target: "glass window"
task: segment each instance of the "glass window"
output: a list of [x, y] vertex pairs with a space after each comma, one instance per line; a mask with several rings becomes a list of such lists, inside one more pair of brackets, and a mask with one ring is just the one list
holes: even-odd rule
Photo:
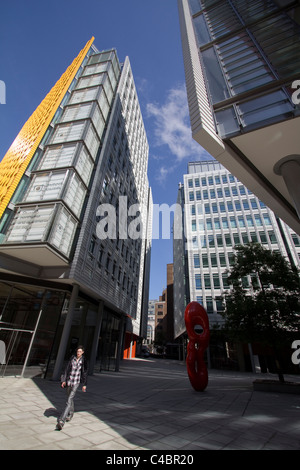
[[233, 253], [228, 253], [229, 266], [230, 265], [231, 267], [234, 263], [235, 257]]
[[217, 219], [214, 219], [214, 223], [215, 229], [220, 229], [221, 227], [220, 221], [217, 217]]
[[213, 312], [213, 301], [211, 296], [207, 296], [206, 299], [206, 309], [208, 314], [212, 314]]
[[296, 235], [298, 234], [292, 234], [291, 236], [294, 244], [296, 247], [300, 246], [300, 240], [298, 236]]
[[269, 119], [273, 118], [277, 116], [285, 115], [292, 111], [292, 107], [289, 102], [283, 91], [279, 90], [269, 94], [238, 105], [239, 114], [240, 114], [243, 125], [246, 126]]
[[202, 261], [203, 267], [207, 267], [209, 266], [208, 261], [208, 255], [206, 254], [202, 254]]
[[234, 201], [236, 210], [239, 211], [241, 211], [241, 205], [239, 201]]
[[207, 79], [209, 86], [210, 93], [212, 101], [214, 104], [224, 100], [230, 97], [219, 63], [217, 57], [216, 53], [213, 47], [207, 49], [201, 53], [206, 71]]
[[245, 244], [249, 243], [249, 239], [247, 233], [243, 233], [242, 236], [243, 243]]
[[[202, 14], [193, 19], [194, 28], [197, 40], [200, 47], [206, 44], [211, 41], [211, 40], [206, 24], [205, 20], [203, 15]], [[198, 7], [198, 12], [200, 8], [201, 7]]]
[[255, 232], [251, 232], [250, 234], [251, 238], [251, 241], [256, 243], [258, 242], [258, 238]]
[[217, 213], [218, 211], [218, 207], [216, 203], [213, 203], [212, 206], [212, 211], [213, 213]]
[[203, 231], [205, 230], [204, 221], [205, 220], [199, 220], [198, 223], [198, 227], [199, 231]]
[[230, 285], [229, 287], [228, 281], [228, 277], [226, 273], [223, 273], [222, 276], [223, 288], [225, 289], [229, 289]]
[[253, 227], [254, 225], [254, 223], [251, 215], [247, 215], [246, 218], [248, 227]]
[[190, 10], [192, 15], [200, 11], [201, 10], [201, 6], [199, 0], [189, 0]]
[[210, 255], [211, 261], [211, 266], [213, 267], [217, 267], [217, 258], [215, 253], [213, 253]]
[[201, 234], [200, 239], [201, 247], [203, 248], [207, 246], [206, 242], [206, 238], [204, 234], [203, 237]]
[[200, 274], [196, 274], [195, 277], [195, 288], [198, 290], [202, 288], [201, 282], [201, 278]]
[[234, 217], [230, 217], [230, 225], [232, 228], [236, 228], [237, 226], [236, 219]]
[[218, 274], [213, 274], [213, 280], [214, 288], [218, 288], [216, 289], [220, 288], [220, 279]]
[[217, 235], [217, 245], [220, 246], [218, 247], [223, 246], [223, 242], [222, 235]]
[[224, 212], [222, 213], [226, 212], [226, 210], [225, 203], [221, 202], [220, 201], [219, 206], [220, 212]]
[[272, 243], [277, 243], [277, 241], [275, 233], [273, 231], [269, 231], [268, 233], [270, 240], [271, 243], [274, 244]]
[[225, 235], [225, 240], [226, 246], [232, 246], [231, 236], [228, 234]]
[[253, 209], [257, 209], [258, 207], [257, 203], [255, 199], [251, 199], [250, 204], [251, 202], [251, 206]]
[[266, 244], [268, 243], [266, 234], [264, 233], [266, 232], [259, 232], [259, 236], [260, 236], [261, 243]]
[[[211, 34], [214, 39], [223, 35], [229, 33], [242, 26], [237, 16], [233, 10], [229, 2], [224, 2], [220, 5], [212, 6], [212, 8], [206, 10], [205, 13], [206, 19], [211, 32]], [[205, 1], [205, 5], [207, 6], [207, 1]]]
[[231, 107], [221, 110], [215, 112], [217, 127], [221, 137], [229, 136], [230, 135], [236, 133], [240, 130], [236, 113], [233, 107], [231, 105]]
[[212, 288], [211, 287], [210, 275], [208, 274], [204, 274], [204, 285], [206, 289]]
[[228, 228], [229, 227], [227, 218], [222, 218], [222, 227], [224, 228]]
[[214, 237], [213, 235], [208, 235], [208, 244], [210, 248], [215, 246]]
[[200, 261], [199, 254], [194, 254], [194, 268], [200, 268]]
[[240, 243], [240, 239], [239, 234], [233, 234], [234, 243], [235, 245], [239, 245]]
[[258, 215], [253, 216], [255, 217], [255, 223], [257, 226], [261, 226], [262, 225], [262, 221], [260, 216]]
[[219, 256], [220, 265], [223, 267], [226, 266], [226, 260], [225, 255], [224, 253], [220, 253]]
[[245, 222], [243, 216], [239, 216], [238, 219], [239, 227], [245, 227]]
[[217, 312], [219, 313], [224, 311], [224, 308], [223, 301], [222, 297], [216, 297], [216, 304]]

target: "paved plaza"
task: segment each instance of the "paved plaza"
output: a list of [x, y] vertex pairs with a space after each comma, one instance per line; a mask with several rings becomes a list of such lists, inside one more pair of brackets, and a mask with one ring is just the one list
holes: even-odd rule
[[75, 414], [71, 423], [66, 423], [62, 431], [55, 431], [56, 421], [66, 401], [66, 393], [57, 381], [8, 377], [0, 378], [0, 450], [101, 450], [124, 451], [147, 450], [151, 451], [228, 450], [300, 450], [300, 395], [253, 391], [252, 381], [259, 375], [228, 371], [210, 370], [208, 388], [203, 392], [193, 391], [187, 376], [185, 364], [177, 361], [150, 358], [146, 359], [122, 360], [119, 372], [102, 372], [89, 377], [87, 393], [78, 392], [75, 401]]

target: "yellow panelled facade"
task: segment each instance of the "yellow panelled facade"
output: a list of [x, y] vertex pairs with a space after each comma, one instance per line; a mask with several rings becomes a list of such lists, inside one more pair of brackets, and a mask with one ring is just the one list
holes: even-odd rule
[[92, 37], [64, 73], [24, 125], [4, 157], [0, 164], [0, 218], [2, 216], [31, 159], [38, 147], [44, 135], [54, 116], [57, 109], [74, 78], [81, 64], [94, 40], [94, 37]]

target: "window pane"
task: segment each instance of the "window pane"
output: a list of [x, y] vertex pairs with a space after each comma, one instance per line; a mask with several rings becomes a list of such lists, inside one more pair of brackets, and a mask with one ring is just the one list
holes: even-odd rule
[[213, 103], [216, 103], [230, 97], [229, 95], [225, 81], [221, 71], [215, 51], [213, 47], [212, 47], [202, 52], [203, 61], [205, 66], [211, 96]]

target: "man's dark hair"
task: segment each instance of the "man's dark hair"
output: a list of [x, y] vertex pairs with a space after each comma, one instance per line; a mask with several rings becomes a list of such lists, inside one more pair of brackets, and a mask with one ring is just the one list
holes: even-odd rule
[[76, 349], [76, 353], [78, 350], [78, 349], [82, 349], [84, 354], [85, 350], [84, 346], [80, 346], [82, 345], [78, 346]]

